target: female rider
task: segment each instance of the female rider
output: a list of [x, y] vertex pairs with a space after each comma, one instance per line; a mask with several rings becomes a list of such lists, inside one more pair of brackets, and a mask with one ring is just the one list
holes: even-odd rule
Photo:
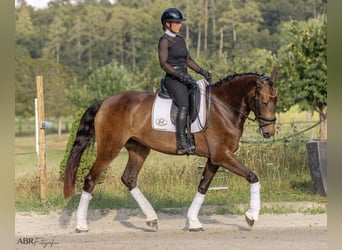
[[191, 57], [186, 47], [185, 40], [180, 36], [176, 34], [180, 32], [182, 21], [186, 20], [178, 9], [174, 8], [167, 8], [162, 14], [161, 21], [164, 32], [159, 41], [158, 47], [158, 51], [160, 66], [166, 73], [164, 85], [175, 102], [178, 108], [176, 124], [177, 153], [182, 154], [186, 153], [190, 154], [194, 152], [195, 147], [194, 142], [187, 143], [185, 131], [189, 105], [189, 91], [193, 83], [193, 79], [187, 72], [187, 67], [204, 76], [205, 79], [210, 80], [211, 76], [209, 72], [202, 69]]

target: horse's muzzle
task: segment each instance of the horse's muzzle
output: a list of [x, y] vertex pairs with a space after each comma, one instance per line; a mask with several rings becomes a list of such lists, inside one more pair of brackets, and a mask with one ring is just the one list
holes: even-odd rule
[[275, 131], [275, 126], [276, 118], [267, 118], [259, 116], [257, 119], [259, 123], [259, 127], [260, 131], [264, 138], [268, 138], [274, 135]]
[[275, 124], [270, 123], [265, 126], [261, 126], [260, 128], [260, 131], [264, 138], [269, 138], [275, 134]]
[[264, 138], [269, 138], [275, 134], [273, 133], [268, 132], [264, 132], [262, 133]]

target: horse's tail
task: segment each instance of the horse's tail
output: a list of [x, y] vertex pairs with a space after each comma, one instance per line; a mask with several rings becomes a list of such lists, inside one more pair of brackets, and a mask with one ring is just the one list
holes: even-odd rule
[[75, 186], [77, 171], [82, 155], [85, 150], [90, 144], [95, 135], [95, 131], [94, 124], [95, 117], [103, 101], [99, 101], [88, 108], [83, 115], [81, 119], [74, 143], [69, 155], [66, 165], [64, 177], [64, 197], [66, 198], [70, 197], [74, 190]]

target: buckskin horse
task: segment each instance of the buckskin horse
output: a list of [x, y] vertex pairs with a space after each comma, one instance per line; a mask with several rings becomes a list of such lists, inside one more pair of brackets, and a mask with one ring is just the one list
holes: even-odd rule
[[[94, 104], [87, 109], [81, 118], [77, 134], [66, 165], [64, 180], [64, 198], [70, 197], [74, 191], [77, 171], [81, 156], [85, 150], [91, 143], [92, 139], [96, 137], [97, 153], [96, 159], [85, 180], [76, 215], [77, 225], [76, 232], [88, 232], [87, 217], [88, 206], [92, 197], [92, 193], [99, 177], [104, 170], [119, 153], [124, 146], [127, 150], [129, 158], [121, 179], [126, 186], [146, 217], [146, 224], [154, 230], [158, 229], [157, 214], [150, 203], [137, 186], [137, 178], [145, 160], [151, 149], [165, 154], [176, 155], [176, 133], [153, 130], [151, 126], [151, 111], [156, 94], [133, 91], [127, 91], [109, 97]], [[203, 227], [198, 218], [199, 211], [211, 182], [220, 166], [244, 178], [248, 181], [250, 189], [250, 197], [249, 208], [245, 214], [246, 221], [251, 228], [258, 219], [260, 208], [260, 184], [257, 175], [233, 156], [238, 148], [239, 141], [242, 135], [245, 121], [250, 118], [248, 113], [253, 112], [255, 116], [254, 120], [258, 123], [260, 131], [264, 138], [269, 138], [275, 134], [275, 115], [278, 96], [275, 84], [277, 73], [276, 67], [272, 72], [271, 77], [256, 73], [249, 73], [235, 74], [224, 78], [216, 83], [207, 86], [205, 95], [209, 106], [207, 123], [204, 129], [194, 134], [196, 145], [194, 155], [208, 158], [199, 184], [197, 192], [187, 213], [187, 223], [189, 231], [202, 231]]]

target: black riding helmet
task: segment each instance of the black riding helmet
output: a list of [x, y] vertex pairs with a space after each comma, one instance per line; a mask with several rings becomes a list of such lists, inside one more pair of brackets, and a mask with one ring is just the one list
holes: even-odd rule
[[178, 9], [174, 8], [167, 8], [169, 9], [164, 10], [163, 14], [162, 12], [161, 21], [162, 25], [164, 26], [166, 22], [179, 22], [187, 20], [183, 17], [183, 15]]

